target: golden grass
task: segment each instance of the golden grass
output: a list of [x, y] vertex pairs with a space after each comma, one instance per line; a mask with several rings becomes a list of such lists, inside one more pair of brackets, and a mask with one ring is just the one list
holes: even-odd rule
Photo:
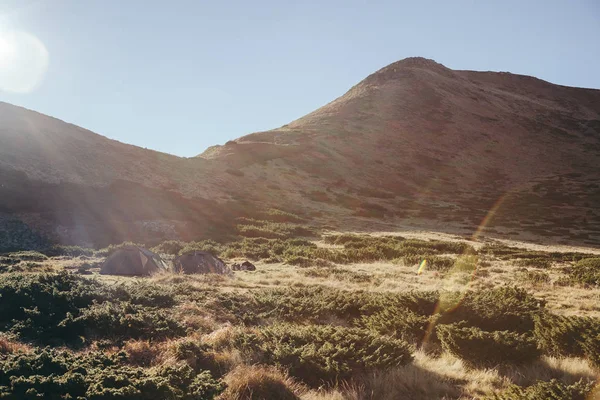
[[26, 353], [32, 351], [31, 347], [27, 345], [7, 337], [0, 334], [0, 354], [10, 354], [20, 352], [24, 352]]
[[[180, 340], [190, 340], [211, 345], [216, 350], [210, 355], [222, 373], [228, 373], [224, 379], [230, 387], [220, 399], [256, 399], [267, 386], [283, 394], [281, 398], [300, 398], [307, 400], [471, 399], [503, 390], [511, 384], [530, 385], [539, 380], [557, 379], [568, 384], [584, 379], [595, 380], [600, 374], [583, 359], [544, 357], [529, 365], [483, 369], [468, 368], [461, 360], [446, 354], [437, 357], [420, 350], [415, 352], [412, 364], [361, 377], [337, 387], [317, 390], [306, 390], [292, 380], [283, 372], [270, 367], [244, 365], [240, 353], [222, 348], [238, 327], [228, 324], [218, 323], [211, 314], [194, 302], [183, 302], [175, 311], [178, 319], [194, 334], [187, 338], [155, 343], [140, 341], [128, 341], [124, 347], [132, 363], [145, 366], [168, 365], [180, 362], [195, 366], [198, 360], [191, 359], [181, 360], [176, 358], [173, 350]], [[231, 276], [207, 275], [185, 275], [162, 273], [151, 277], [150, 281], [165, 285], [185, 283], [191, 290], [250, 291], [263, 288], [306, 286], [325, 286], [339, 289], [393, 292], [404, 292], [412, 290], [483, 290], [504, 285], [518, 285], [538, 298], [546, 300], [548, 309], [558, 314], [600, 317], [600, 289], [556, 285], [557, 280], [564, 275], [562, 270], [568, 263], [554, 263], [550, 268], [538, 269], [527, 266], [527, 270], [546, 272], [551, 280], [547, 283], [535, 283], [516, 279], [524, 269], [509, 261], [482, 255], [479, 269], [473, 274], [460, 273], [445, 275], [435, 271], [426, 271], [418, 276], [416, 265], [405, 265], [401, 262], [377, 262], [335, 266], [335, 273], [307, 273], [311, 268], [301, 268], [280, 263], [270, 264], [255, 262], [257, 272], [236, 272]], [[423, 239], [464, 240], [458, 237], [432, 236], [422, 232], [411, 235], [399, 233], [403, 236]], [[19, 345], [0, 337], [0, 353], [14, 351]], [[122, 280], [134, 281], [139, 278], [98, 277], [107, 281]], [[355, 274], [368, 275], [369, 279], [363, 281], [350, 278]], [[468, 242], [475, 247], [481, 246], [481, 242]], [[539, 250], [540, 246], [519, 246]], [[317, 241], [318, 246], [330, 246]], [[556, 250], [544, 247], [546, 251]]]
[[438, 399], [472, 399], [503, 390], [511, 384], [526, 386], [541, 380], [557, 379], [568, 384], [572, 384], [580, 379], [594, 380], [598, 378], [598, 371], [592, 368], [585, 360], [577, 358], [561, 358], [545, 357], [532, 364], [507, 368], [475, 369], [469, 368], [460, 360], [444, 353], [439, 357], [433, 357], [422, 351], [416, 351], [413, 363], [384, 372], [363, 377], [352, 382], [330, 390], [307, 392], [302, 398], [306, 400], [384, 400], [407, 399], [417, 400]]
[[300, 395], [306, 391], [304, 387], [293, 380], [283, 372], [271, 366], [255, 365], [251, 366], [247, 365], [240, 365], [225, 376], [224, 381], [227, 387], [224, 393], [219, 396], [219, 400], [266, 400], [270, 399], [287, 400], [295, 400], [300, 399]]

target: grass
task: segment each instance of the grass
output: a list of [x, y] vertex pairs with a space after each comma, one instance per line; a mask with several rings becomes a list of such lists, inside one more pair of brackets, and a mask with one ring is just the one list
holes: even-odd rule
[[[99, 276], [96, 271], [105, 256], [119, 245], [99, 250], [58, 247], [33, 253], [6, 253], [0, 259], [0, 366], [0, 397], [25, 398], [26, 393], [39, 396], [49, 389], [58, 395], [90, 393], [97, 397], [101, 386], [109, 397], [151, 393], [162, 398], [184, 399], [199, 398], [242, 399], [265, 398], [313, 399], [410, 399], [534, 398], [556, 392], [563, 396], [578, 396], [589, 391], [600, 370], [599, 287], [587, 278], [596, 271], [595, 257], [582, 253], [562, 253], [454, 240], [445, 240], [388, 235], [330, 234], [323, 237], [237, 237], [228, 242], [207, 241], [195, 242], [165, 241], [152, 248], [166, 260], [191, 249], [209, 251], [229, 262], [248, 259], [256, 263], [256, 272], [236, 272], [233, 276], [160, 274], [149, 278]], [[304, 224], [302, 217], [279, 210], [271, 210], [237, 221], [240, 225], [265, 227], [275, 232]], [[423, 260], [428, 262], [418, 271]]]

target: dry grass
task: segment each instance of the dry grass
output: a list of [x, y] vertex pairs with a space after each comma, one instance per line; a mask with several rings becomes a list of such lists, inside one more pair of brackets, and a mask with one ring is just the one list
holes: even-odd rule
[[562, 358], [544, 357], [539, 361], [532, 364], [506, 369], [470, 369], [460, 360], [445, 354], [439, 357], [433, 357], [421, 351], [414, 353], [415, 361], [411, 364], [378, 374], [369, 375], [353, 382], [328, 391], [314, 391], [306, 393], [302, 398], [308, 400], [384, 400], [407, 399], [417, 400], [438, 399], [472, 399], [503, 390], [511, 384], [526, 386], [541, 380], [557, 379], [570, 385], [581, 379], [595, 380], [598, 376], [598, 371], [592, 368], [585, 360], [577, 358]]
[[20, 352], [26, 353], [32, 351], [31, 347], [27, 345], [14, 340], [0, 334], [0, 354], [10, 354]]
[[305, 391], [304, 387], [298, 384], [281, 371], [271, 366], [255, 365], [251, 366], [245, 365], [240, 365], [224, 377], [227, 388], [223, 394], [218, 398], [221, 400], [268, 400], [272, 399], [285, 400], [298, 400]]
[[[185, 363], [196, 369], [212, 368], [218, 376], [224, 375], [228, 388], [220, 399], [290, 399], [319, 400], [472, 399], [504, 390], [511, 384], [527, 386], [539, 380], [546, 381], [554, 379], [571, 384], [581, 379], [596, 380], [600, 373], [582, 359], [543, 357], [534, 363], [520, 366], [472, 369], [460, 360], [449, 355], [434, 356], [419, 350], [414, 353], [414, 363], [405, 366], [393, 368], [384, 372], [360, 377], [332, 388], [316, 390], [307, 390], [274, 367], [244, 365], [242, 357], [236, 350], [223, 350], [223, 344], [231, 342], [232, 335], [241, 327], [223, 323], [202, 304], [193, 300], [186, 300], [177, 305], [173, 311], [178, 321], [182, 322], [191, 334], [187, 337], [157, 342], [134, 340], [126, 342], [123, 347], [132, 364], [148, 367]], [[414, 290], [462, 291], [470, 289], [483, 290], [508, 284], [523, 287], [534, 296], [547, 302], [546, 308], [557, 314], [600, 317], [600, 289], [580, 286], [562, 286], [555, 283], [564, 275], [563, 268], [570, 263], [555, 262], [548, 268], [521, 267], [508, 260], [503, 260], [488, 255], [480, 257], [480, 265], [475, 274], [463, 273], [446, 274], [429, 270], [417, 275], [417, 265], [406, 265], [401, 262], [380, 262], [337, 265], [333, 268], [323, 267], [302, 268], [278, 263], [255, 262], [257, 272], [237, 272], [232, 276], [206, 275], [186, 275], [163, 273], [142, 279], [166, 286], [184, 284], [191, 290], [250, 292], [258, 289], [321, 286], [339, 289], [385, 292], [403, 292]], [[0, 335], [0, 354], [30, 350], [27, 346]], [[211, 349], [200, 357], [192, 353], [182, 356], [178, 349], [186, 342], [209, 345]], [[547, 272], [550, 281], [541, 283], [518, 278], [528, 271]], [[97, 276], [101, 280], [109, 282], [136, 282], [139, 278]], [[423, 239], [450, 239], [444, 236], [421, 234], [408, 235], [403, 232], [402, 236]], [[536, 250], [556, 251], [557, 248], [518, 245]], [[480, 247], [482, 243], [469, 241], [475, 247]], [[453, 242], [464, 239], [452, 236]], [[364, 280], [355, 277], [367, 276]], [[332, 246], [317, 242], [321, 246]]]

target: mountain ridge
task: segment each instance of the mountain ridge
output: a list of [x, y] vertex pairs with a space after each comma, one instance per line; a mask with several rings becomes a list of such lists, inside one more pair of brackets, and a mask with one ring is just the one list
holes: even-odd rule
[[[504, 73], [452, 70], [432, 60], [417, 57], [401, 60], [381, 68], [326, 105], [277, 129], [249, 134], [222, 145], [212, 146], [196, 157], [183, 158], [118, 142], [56, 119], [44, 120], [41, 114], [15, 110], [0, 102], [0, 172], [16, 177], [0, 189], [0, 213], [22, 219], [27, 224], [61, 242], [75, 243], [82, 230], [92, 244], [134, 239], [154, 240], [153, 233], [144, 232], [143, 224], [166, 225], [159, 238], [194, 239], [264, 207], [282, 208], [328, 222], [346, 220], [367, 226], [374, 220], [397, 225], [427, 226], [444, 222], [466, 232], [476, 229], [499, 198], [506, 204], [495, 216], [495, 224], [490, 233], [504, 235], [521, 230], [533, 237], [553, 237], [595, 245], [600, 243], [600, 215], [595, 209], [600, 203], [600, 165], [596, 162], [600, 149], [600, 90], [564, 87], [531, 77]], [[51, 206], [32, 205], [26, 210], [14, 204], [32, 204], [30, 195], [17, 187], [19, 179], [44, 188], [55, 203]], [[124, 216], [121, 221], [102, 222], [106, 212]], [[89, 196], [103, 197], [108, 206], [88, 203]], [[67, 199], [65, 185], [75, 185], [77, 194]], [[139, 213], [140, 202], [151, 204]], [[560, 195], [563, 190], [571, 195], [570, 199]]]

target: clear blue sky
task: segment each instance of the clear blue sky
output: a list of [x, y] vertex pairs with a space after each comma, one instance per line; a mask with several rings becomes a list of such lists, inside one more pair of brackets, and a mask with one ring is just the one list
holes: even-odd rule
[[48, 66], [43, 81], [29, 93], [0, 93], [0, 100], [30, 108], [81, 126], [117, 140], [182, 156], [198, 155], [207, 147], [248, 133], [279, 127], [333, 100], [369, 74], [390, 63], [409, 56], [422, 56], [434, 59], [453, 69], [493, 70], [532, 75], [562, 85], [600, 88], [600, 4], [597, 0], [567, 1], [352, 1], [297, 1], [255, 0], [251, 1], [53, 0], [0, 0], [0, 39], [4, 29], [26, 32], [41, 40], [48, 53]]

